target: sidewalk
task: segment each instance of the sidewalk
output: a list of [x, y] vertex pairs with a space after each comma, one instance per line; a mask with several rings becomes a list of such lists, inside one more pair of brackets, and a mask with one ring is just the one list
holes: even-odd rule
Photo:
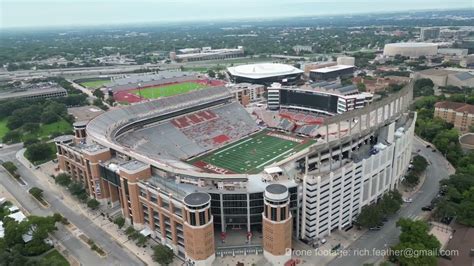
[[[111, 222], [106, 218], [101, 215], [99, 211], [92, 211], [72, 197], [72, 195], [64, 188], [54, 183], [54, 179], [48, 175], [53, 173], [50, 166], [55, 165], [50, 162], [40, 165], [37, 169], [23, 156], [25, 149], [21, 149], [16, 155], [16, 157], [24, 166], [29, 167], [34, 174], [38, 179], [42, 180], [44, 184], [47, 184], [51, 191], [60, 197], [63, 202], [67, 203], [71, 210], [82, 214], [105, 232], [121, 246], [126, 248], [145, 264], [150, 265], [157, 264], [153, 261], [152, 256], [153, 252], [149, 244], [144, 248], [139, 247], [132, 241], [130, 241], [123, 231], [119, 229], [113, 222]], [[77, 232], [78, 228], [75, 233], [76, 235], [84, 232]], [[173, 262], [177, 262], [180, 260], [176, 258]], [[48, 173], [43, 172], [44, 168]], [[111, 251], [105, 250], [108, 254]], [[181, 263], [177, 263], [176, 265], [181, 265]]]

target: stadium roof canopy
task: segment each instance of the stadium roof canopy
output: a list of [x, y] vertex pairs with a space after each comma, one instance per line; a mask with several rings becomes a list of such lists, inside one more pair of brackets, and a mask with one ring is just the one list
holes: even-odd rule
[[273, 63], [261, 63], [259, 64], [255, 64], [241, 65], [233, 67], [229, 67], [228, 70], [231, 75], [254, 79], [259, 79], [280, 76], [299, 74], [305, 72], [290, 65]]

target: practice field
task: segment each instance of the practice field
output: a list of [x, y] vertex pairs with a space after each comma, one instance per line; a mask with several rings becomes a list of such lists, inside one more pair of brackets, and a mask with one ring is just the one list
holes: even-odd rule
[[93, 81], [89, 81], [81, 82], [80, 85], [86, 88], [99, 88], [106, 84], [110, 83], [110, 80], [91, 80]]
[[241, 140], [223, 147], [211, 153], [190, 160], [190, 163], [212, 172], [225, 174], [238, 173], [244, 173], [253, 174], [261, 172], [265, 166], [272, 164], [273, 162], [280, 161], [294, 153], [299, 151], [311, 145], [314, 141], [309, 139], [305, 139], [289, 135], [283, 133], [264, 130]]
[[191, 91], [200, 89], [206, 87], [205, 85], [195, 82], [184, 82], [182, 83], [160, 86], [146, 88], [134, 90], [130, 92], [143, 98], [152, 99], [163, 97], [171, 96], [185, 93]]

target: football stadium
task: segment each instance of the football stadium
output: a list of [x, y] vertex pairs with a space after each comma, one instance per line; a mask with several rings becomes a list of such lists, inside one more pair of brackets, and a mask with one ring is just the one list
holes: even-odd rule
[[176, 95], [204, 88], [216, 86], [223, 86], [225, 83], [221, 81], [209, 79], [200, 74], [188, 72], [173, 72], [163, 72], [148, 74], [142, 74], [126, 76], [113, 79], [111, 83], [107, 84], [108, 91], [113, 94], [114, 99], [119, 102], [130, 103], [134, 103], [146, 100], [154, 99]]
[[[127, 223], [145, 235], [172, 249], [175, 254], [186, 262], [196, 265], [211, 265], [216, 257], [232, 254], [264, 254], [265, 260], [274, 265], [282, 265], [292, 258], [284, 251], [291, 247], [291, 238], [298, 239], [310, 244], [338, 230], [344, 230], [351, 226], [363, 207], [375, 202], [391, 189], [397, 188], [410, 163], [416, 113], [408, 109], [413, 97], [413, 84], [409, 83], [405, 88], [375, 102], [368, 101], [360, 106], [341, 113], [331, 108], [331, 115], [310, 111], [323, 108], [327, 98], [315, 96], [314, 103], [299, 100], [299, 96], [279, 103], [278, 109], [245, 109], [224, 86], [193, 87], [184, 93], [180, 88], [175, 95], [164, 97], [151, 93], [151, 99], [105, 112], [86, 124], [75, 124], [74, 135], [55, 138], [59, 168], [71, 174], [75, 180], [84, 184], [89, 195], [124, 217]], [[142, 87], [185, 83], [202, 79], [194, 75], [178, 76], [146, 80], [142, 77], [115, 85], [114, 92], [125, 92], [140, 98], [146, 96], [133, 94], [139, 82]], [[336, 94], [341, 98], [352, 96], [353, 88], [320, 85], [329, 93]], [[285, 88], [285, 93], [303, 93], [312, 88]]]

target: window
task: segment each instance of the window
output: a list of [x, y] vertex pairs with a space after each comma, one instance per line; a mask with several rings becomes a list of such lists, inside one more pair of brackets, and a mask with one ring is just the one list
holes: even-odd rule
[[271, 219], [272, 221], [276, 221], [277, 219], [277, 209], [272, 207], [271, 210]]
[[206, 223], [205, 215], [205, 211], [201, 211], [200, 213], [199, 211], [199, 224], [202, 225]]
[[280, 211], [280, 220], [285, 220], [286, 218], [286, 206], [285, 208], [281, 208]]

